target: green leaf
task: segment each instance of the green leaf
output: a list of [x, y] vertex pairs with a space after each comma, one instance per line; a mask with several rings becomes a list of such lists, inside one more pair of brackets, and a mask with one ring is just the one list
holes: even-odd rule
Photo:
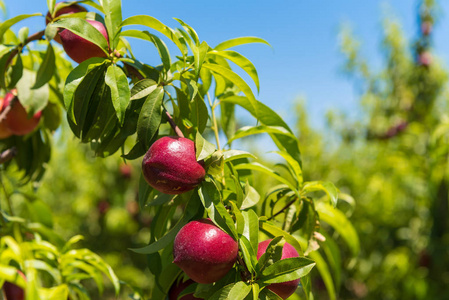
[[269, 288], [265, 288], [261, 290], [259, 295], [259, 299], [264, 300], [283, 300], [283, 298], [282, 298], [275, 293], [268, 289]]
[[17, 269], [11, 266], [8, 266], [0, 264], [0, 279], [13, 283], [22, 288], [25, 288], [26, 284], [26, 283], [25, 279], [21, 276], [19, 274]]
[[1, 23], [0, 24], [0, 40], [3, 40], [3, 37], [6, 32], [10, 27], [19, 22], [25, 19], [36, 16], [42, 16], [42, 14], [40, 13], [36, 13], [34, 14], [24, 14], [16, 16], [12, 18]]
[[302, 170], [301, 166], [298, 161], [297, 161], [288, 153], [284, 151], [276, 151], [273, 153], [276, 153], [284, 158], [287, 162], [293, 172], [294, 175], [297, 182], [298, 182], [298, 186], [302, 186], [303, 179]]
[[[293, 133], [283, 119], [275, 112], [270, 108], [264, 104], [258, 101], [254, 102], [257, 107], [257, 111], [253, 109], [254, 103], [246, 97], [238, 96], [233, 96], [220, 99], [221, 102], [227, 103], [231, 103], [239, 105], [244, 108], [260, 121], [263, 125], [270, 126], [279, 126], [283, 127], [292, 133]], [[299, 149], [298, 140], [289, 136], [274, 134], [270, 134], [273, 140], [281, 151], [285, 151], [291, 155], [293, 159], [295, 159], [301, 166], [301, 157]]]
[[260, 87], [259, 80], [257, 71], [255, 67], [251, 61], [249, 59], [237, 52], [229, 50], [224, 50], [226, 51], [214, 51], [208, 52], [208, 55], [217, 55], [227, 59], [231, 61], [243, 69], [253, 80], [257, 88], [258, 93], [260, 89]]
[[259, 219], [256, 213], [251, 209], [250, 210], [241, 212], [245, 221], [245, 225], [243, 234], [248, 240], [250, 242], [253, 253], [257, 253], [258, 246], [259, 242]]
[[156, 47], [158, 51], [162, 61], [164, 67], [166, 71], [170, 70], [171, 64], [171, 60], [170, 56], [169, 51], [165, 43], [157, 36], [152, 34], [147, 31], [133, 30], [126, 30], [121, 33], [121, 36], [125, 36], [137, 38], [149, 41], [153, 43]]
[[237, 170], [249, 170], [258, 171], [264, 173], [285, 184], [293, 191], [298, 195], [298, 198], [300, 196], [298, 191], [297, 191], [295, 186], [288, 180], [281, 176], [273, 170], [259, 163], [255, 162], [251, 163], [247, 163], [236, 165], [235, 168]]
[[228, 140], [228, 144], [229, 144], [235, 140], [241, 138], [252, 135], [260, 134], [265, 133], [272, 133], [280, 135], [284, 135], [288, 136], [292, 138], [296, 137], [290, 132], [283, 127], [279, 126], [270, 126], [260, 125], [258, 126], [246, 126], [241, 128]]
[[153, 190], [153, 189], [146, 181], [143, 175], [143, 173], [140, 174], [140, 175], [138, 191], [138, 202], [141, 210], [144, 206], [145, 208], [146, 202], [147, 202], [150, 195]]
[[106, 60], [103, 58], [96, 58], [96, 57], [85, 61], [80, 64], [74, 69], [71, 71], [66, 80], [64, 88], [64, 103], [65, 107], [68, 111], [68, 115], [73, 121], [74, 119], [73, 111], [70, 111], [70, 108], [73, 108], [72, 102], [73, 100], [74, 94], [77, 88], [82, 81], [85, 75], [92, 69], [97, 66], [101, 65]]
[[56, 64], [55, 63], [55, 54], [52, 46], [49, 42], [45, 55], [41, 64], [39, 67], [36, 77], [35, 83], [32, 89], [38, 89], [51, 80], [55, 71]]
[[170, 231], [161, 238], [155, 242], [149, 245], [142, 248], [134, 249], [129, 250], [142, 254], [149, 254], [154, 253], [168, 246], [174, 239], [180, 229], [192, 219], [192, 217], [196, 215], [200, 206], [200, 202], [193, 192], [192, 198], [191, 198], [188, 203], [184, 211], [184, 215], [182, 217]]
[[16, 88], [17, 83], [21, 78], [23, 76], [23, 72], [24, 68], [23, 67], [22, 56], [18, 53], [14, 64], [11, 66], [10, 79], [8, 84], [8, 88], [13, 89], [15, 86]]
[[178, 21], [190, 36], [195, 44], [196, 45], [198, 46], [200, 44], [198, 35], [194, 29], [190, 26], [180, 19], [176, 18], [173, 18], [177, 21]]
[[268, 222], [261, 222], [260, 225], [261, 225], [261, 229], [267, 232], [273, 236], [283, 236], [286, 241], [290, 244], [296, 249], [300, 256], [303, 256], [304, 254], [300, 244], [296, 238], [291, 235], [280, 228]]
[[258, 275], [260, 275], [262, 271], [263, 272], [265, 268], [271, 265], [275, 262], [281, 260], [285, 241], [282, 236], [277, 236], [279, 237], [275, 237], [271, 240], [269, 240], [269, 243], [265, 251], [259, 258], [256, 267]]
[[[341, 252], [338, 245], [335, 241], [328, 233], [321, 229], [320, 231], [326, 239], [326, 242], [321, 242], [320, 245], [326, 255], [327, 260], [328, 264], [331, 268], [331, 274], [334, 279], [336, 287], [337, 293], [341, 284], [341, 271], [342, 266], [341, 259]], [[316, 259], [317, 265], [318, 268], [318, 263]]]
[[190, 103], [191, 109], [190, 108], [191, 114], [190, 120], [196, 128], [198, 132], [203, 133], [206, 128], [209, 117], [207, 107], [203, 99], [197, 94], [194, 98]]
[[197, 161], [200, 161], [206, 159], [212, 155], [216, 150], [216, 146], [205, 139], [204, 138], [198, 131], [196, 134], [195, 140], [196, 156]]
[[49, 96], [49, 89], [48, 85], [43, 85], [42, 87], [35, 89], [31, 89], [36, 77], [36, 73], [28, 70], [24, 68], [23, 74], [20, 80], [18, 81], [17, 86], [18, 99], [25, 109], [29, 115], [33, 115], [39, 111], [41, 111], [47, 105]]
[[194, 52], [195, 73], [197, 79], [199, 75], [203, 64], [203, 62], [204, 62], [208, 51], [210, 47], [209, 46], [205, 41], [203, 41], [200, 46], [194, 49], [193, 54]]
[[130, 100], [134, 100], [139, 99], [146, 97], [150, 94], [158, 87], [157, 82], [151, 79], [143, 79], [135, 83], [135, 84], [131, 90], [131, 96]]
[[162, 87], [158, 87], [148, 96], [143, 105], [140, 113], [137, 125], [137, 132], [138, 140], [142, 142], [145, 149], [149, 149], [151, 140], [158, 130], [162, 119], [162, 114], [161, 110], [162, 106], [162, 102], [164, 94], [164, 90]]
[[254, 43], [262, 43], [271, 46], [268, 42], [263, 39], [256, 37], [238, 37], [240, 38], [236, 38], [225, 41], [217, 45], [214, 49], [215, 50], [224, 50], [233, 47], [245, 44]]
[[198, 194], [203, 205], [208, 215], [213, 222], [224, 231], [230, 235], [237, 241], [238, 237], [233, 220], [222, 202], [220, 193], [217, 187], [213, 181], [204, 180], [198, 190]]
[[258, 116], [258, 112], [259, 108], [257, 104], [257, 101], [251, 89], [245, 81], [241, 77], [231, 70], [220, 65], [208, 63], [206, 63], [202, 66], [222, 76], [236, 85], [247, 97], [248, 101], [249, 101], [256, 116]]
[[301, 191], [301, 194], [305, 195], [305, 194], [317, 191], [323, 191], [328, 195], [330, 200], [334, 207], [336, 207], [338, 199], [338, 191], [334, 184], [331, 182], [318, 181], [315, 181], [311, 182], [305, 182], [303, 187]]
[[121, 4], [121, 0], [102, 0], [101, 2], [103, 10], [105, 17], [105, 23], [107, 30], [109, 39], [109, 43], [112, 49], [115, 49], [118, 43], [119, 39], [119, 33], [121, 29], [122, 15]]
[[242, 253], [244, 262], [248, 270], [251, 274], [255, 274], [255, 266], [257, 265], [256, 254], [247, 238], [245, 236], [241, 236], [239, 240], [239, 248]]
[[123, 125], [126, 109], [130, 100], [130, 93], [128, 81], [127, 77], [121, 68], [115, 65], [110, 65], [106, 71], [105, 82], [111, 90], [111, 94], [112, 102], [116, 112], [119, 121], [121, 125]]
[[129, 25], [142, 25], [153, 29], [163, 34], [175, 43], [183, 55], [183, 56], [187, 56], [187, 48], [181, 43], [173, 30], [156, 19], [150, 16], [144, 15], [136, 15], [126, 19], [122, 22], [121, 27]]
[[348, 245], [350, 249], [353, 256], [357, 256], [360, 251], [360, 244], [359, 239], [357, 233], [355, 229], [351, 223], [346, 217], [344, 213], [328, 204], [320, 202], [316, 204], [316, 210], [319, 212], [320, 220], [325, 222], [332, 226], [342, 237]]
[[77, 35], [96, 45], [103, 50], [105, 54], [109, 55], [109, 47], [108, 42], [105, 38], [102, 33], [101, 33], [93, 26], [85, 20], [80, 18], [65, 18], [58, 20], [50, 25], [47, 26], [53, 26], [67, 29]]
[[[228, 139], [232, 137], [235, 133], [237, 125], [236, 123], [235, 114], [235, 104], [231, 103], [221, 102], [220, 104], [221, 122], [221, 126], [223, 131]], [[221, 78], [221, 75], [217, 77]], [[206, 72], [210, 73], [209, 71]], [[204, 70], [206, 69], [201, 69]]]
[[49, 288], [40, 288], [39, 290], [39, 294], [42, 299], [53, 300], [68, 299], [69, 293], [69, 289], [67, 285], [66, 284], [62, 284], [55, 287]]
[[256, 189], [251, 186], [247, 180], [245, 187], [245, 197], [243, 201], [242, 206], [239, 208], [243, 210], [253, 206], [257, 204], [260, 200], [260, 196]]
[[257, 159], [252, 153], [240, 150], [234, 150], [230, 149], [232, 150], [227, 150], [223, 152], [225, 162], [236, 160], [243, 158], [250, 158]]
[[315, 263], [313, 260], [303, 257], [294, 257], [292, 258], [288, 258], [277, 261], [267, 267], [262, 271], [262, 275], [260, 279], [264, 284], [269, 283], [277, 283], [295, 280], [304, 276], [308, 274], [315, 265]]
[[331, 273], [326, 262], [318, 251], [314, 251], [310, 253], [309, 254], [310, 258], [312, 258], [316, 263], [317, 269], [326, 287], [329, 297], [330, 300], [336, 300], [337, 298], [335, 287], [333, 282]]
[[214, 294], [210, 299], [213, 300], [243, 300], [249, 294], [251, 290], [251, 286], [246, 283], [242, 281], [237, 281], [239, 282], [229, 284], [225, 286]]
[[55, 6], [56, 0], [47, 0], [47, 3], [48, 11], [51, 15], [52, 14], [55, 8]]

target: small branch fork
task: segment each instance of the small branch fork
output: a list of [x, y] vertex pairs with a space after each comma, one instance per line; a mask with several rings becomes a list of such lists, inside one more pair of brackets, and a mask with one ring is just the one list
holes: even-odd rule
[[43, 38], [45, 34], [45, 30], [41, 30], [41, 31], [35, 33], [29, 36], [24, 43], [19, 46], [21, 47], [17, 47], [11, 52], [5, 65], [5, 70], [11, 63], [15, 56], [19, 53], [19, 48], [20, 50], [24, 47], [29, 43], [33, 41], [39, 40]]

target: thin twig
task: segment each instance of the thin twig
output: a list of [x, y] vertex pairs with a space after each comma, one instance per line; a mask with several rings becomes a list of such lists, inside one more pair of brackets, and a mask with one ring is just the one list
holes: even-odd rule
[[279, 211], [275, 214], [271, 216], [268, 220], [272, 220], [273, 219], [277, 216], [282, 213], [287, 209], [294, 203], [296, 202], [297, 198], [296, 198], [292, 200], [288, 203]]
[[208, 91], [207, 96], [208, 100], [211, 111], [213, 123], [213, 129], [217, 145], [217, 149], [220, 150], [221, 150], [219, 138], [219, 134], [217, 121], [215, 113], [215, 107], [212, 102], [209, 92]]
[[164, 108], [168, 121], [178, 137], [182, 137], [183, 138], [184, 136], [182, 132], [178, 126], [177, 126], [169, 112], [165, 109]]
[[245, 282], [251, 279], [251, 274], [248, 269], [246, 265], [240, 256], [238, 254], [237, 259], [239, 264], [244, 267], [244, 269], [241, 273], [243, 274], [241, 274]]
[[19, 48], [21, 49], [23, 48], [29, 43], [33, 41], [42, 39], [43, 38], [45, 34], [45, 30], [41, 30], [41, 31], [35, 33], [31, 35], [26, 39], [24, 43], [19, 45], [20, 47], [15, 48], [10, 54], [5, 65], [5, 69], [10, 65], [13, 59], [19, 52]]

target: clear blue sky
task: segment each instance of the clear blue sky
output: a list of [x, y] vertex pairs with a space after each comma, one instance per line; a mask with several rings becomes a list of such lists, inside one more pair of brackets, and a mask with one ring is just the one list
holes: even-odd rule
[[[295, 119], [291, 113], [294, 101], [299, 97], [306, 98], [310, 118], [315, 126], [322, 128], [326, 111], [332, 108], [339, 108], [349, 112], [355, 111], [357, 98], [352, 83], [339, 72], [342, 61], [338, 48], [338, 33], [342, 23], [351, 23], [355, 33], [363, 42], [363, 51], [373, 64], [379, 64], [380, 55], [381, 21], [387, 7], [401, 22], [409, 38], [413, 38], [416, 31], [416, 0], [367, 1], [353, 0], [335, 1], [285, 0], [281, 1], [249, 0], [206, 1], [202, 0], [180, 1], [122, 0], [124, 18], [139, 14], [148, 14], [173, 27], [179, 27], [173, 17], [179, 18], [195, 28], [201, 39], [213, 46], [224, 40], [240, 36], [257, 36], [265, 39], [272, 45], [273, 49], [261, 44], [242, 46], [234, 48], [252, 60], [259, 72], [261, 88], [258, 99], [275, 109], [292, 125]], [[444, 13], [435, 31], [435, 51], [447, 65], [449, 58], [449, 19], [444, 16], [449, 10], [449, 1], [439, 1]], [[8, 17], [23, 13], [46, 12], [46, 0], [5, 0], [8, 10]], [[150, 43], [134, 43], [137, 47], [134, 51], [137, 57], [150, 64], [160, 64]], [[41, 30], [44, 19], [34, 18], [34, 21], [18, 23], [32, 27], [31, 32]], [[172, 55], [177, 53], [173, 47]]]

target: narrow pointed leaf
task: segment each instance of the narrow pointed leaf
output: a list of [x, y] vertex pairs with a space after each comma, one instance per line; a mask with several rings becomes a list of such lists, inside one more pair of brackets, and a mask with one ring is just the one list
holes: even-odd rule
[[348, 245], [352, 253], [355, 257], [360, 251], [360, 243], [357, 232], [351, 223], [346, 217], [343, 212], [337, 209], [326, 203], [319, 202], [315, 205], [320, 217], [320, 220], [327, 223], [333, 227], [342, 237]]
[[302, 277], [308, 274], [315, 265], [315, 261], [304, 257], [294, 257], [280, 260], [270, 265], [263, 270], [260, 280], [265, 283], [277, 283], [284, 282], [297, 279]]
[[197, 197], [193, 196], [189, 201], [184, 211], [184, 214], [180, 220], [173, 227], [170, 231], [161, 238], [155, 242], [149, 245], [142, 248], [134, 249], [130, 249], [131, 251], [142, 254], [149, 254], [154, 253], [168, 246], [174, 239], [179, 230], [193, 218], [198, 211], [200, 205], [200, 201], [198, 201]]
[[136, 83], [131, 90], [131, 96], [130, 100], [134, 100], [139, 99], [146, 97], [150, 94], [158, 87], [157, 82], [151, 79], [142, 79], [142, 80]]
[[217, 55], [227, 59], [231, 61], [243, 69], [253, 80], [259, 93], [260, 87], [259, 80], [257, 71], [255, 67], [251, 61], [249, 59], [237, 52], [229, 50], [224, 50], [226, 51], [212, 51], [207, 54], [210, 55]]
[[283, 127], [279, 126], [270, 126], [260, 125], [258, 126], [246, 126], [241, 128], [228, 140], [228, 144], [236, 140], [237, 139], [252, 135], [260, 134], [265, 133], [270, 133], [277, 134], [286, 135], [292, 138], [296, 137], [290, 132]]
[[39, 67], [36, 77], [35, 85], [31, 88], [33, 89], [37, 89], [41, 87], [49, 81], [52, 77], [55, 71], [56, 64], [55, 63], [55, 55], [54, 50], [51, 44], [49, 42], [46, 53], [40, 66]]
[[262, 43], [271, 46], [268, 42], [261, 38], [255, 37], [238, 37], [240, 38], [236, 38], [225, 41], [217, 45], [214, 49], [217, 50], [224, 50], [233, 47], [245, 44], [254, 43]]
[[118, 33], [120, 32], [122, 19], [121, 0], [104, 0], [100, 3], [102, 3], [103, 10], [105, 17], [105, 23], [107, 30], [109, 38], [109, 43], [112, 49], [115, 49], [119, 41], [119, 37]]
[[161, 110], [164, 91], [162, 87], [158, 87], [148, 96], [143, 105], [140, 113], [137, 125], [137, 132], [138, 140], [142, 142], [145, 149], [149, 149], [151, 140], [158, 130], [162, 119], [162, 114]]
[[121, 32], [121, 36], [133, 37], [152, 42], [156, 47], [158, 51], [162, 61], [163, 65], [166, 70], [170, 70], [171, 64], [171, 60], [170, 56], [169, 51], [165, 43], [157, 36], [152, 34], [147, 31], [136, 30], [130, 29], [132, 30], [128, 30]]
[[246, 95], [254, 113], [257, 118], [259, 109], [254, 95], [251, 89], [245, 81], [241, 77], [231, 70], [220, 65], [208, 63], [204, 63], [203, 67], [217, 73], [233, 83]]
[[19, 22], [25, 19], [36, 16], [42, 16], [42, 14], [40, 13], [37, 13], [33, 14], [24, 14], [16, 16], [1, 23], [0, 24], [0, 40], [3, 40], [3, 37], [5, 33], [10, 27]]
[[130, 100], [130, 93], [128, 81], [127, 77], [121, 68], [115, 65], [110, 65], [106, 71], [105, 82], [111, 90], [111, 99], [117, 115], [117, 117], [121, 125], [123, 125], [126, 109]]
[[334, 184], [332, 182], [318, 181], [314, 181], [312, 182], [305, 182], [303, 187], [301, 193], [306, 194], [312, 192], [319, 191], [323, 191], [328, 195], [330, 200], [334, 207], [337, 205], [338, 197], [338, 191]]
[[172, 29], [153, 17], [145, 15], [136, 15], [138, 16], [133, 16], [126, 19], [122, 22], [121, 27], [131, 25], [142, 25], [153, 29], [163, 34], [175, 43], [183, 55], [187, 55], [187, 50], [185, 46], [180, 42], [173, 29]]
[[299, 193], [291, 182], [278, 174], [271, 169], [259, 163], [253, 162], [255, 163], [249, 163], [236, 165], [235, 168], [237, 170], [245, 170], [243, 169], [258, 171], [262, 172], [287, 185], [293, 191], [299, 195]]

